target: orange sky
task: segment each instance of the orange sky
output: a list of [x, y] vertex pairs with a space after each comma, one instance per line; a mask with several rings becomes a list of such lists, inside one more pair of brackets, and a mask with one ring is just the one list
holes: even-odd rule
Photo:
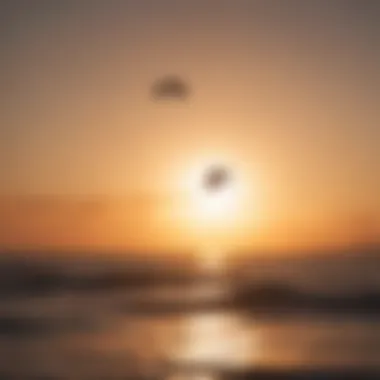
[[[185, 248], [198, 244], [203, 234], [181, 216], [186, 206], [185, 196], [179, 184], [191, 166], [214, 154], [234, 162], [233, 169], [244, 173], [242, 180], [249, 192], [249, 206], [239, 213], [241, 221], [222, 235], [229, 245], [275, 247], [347, 243], [352, 237], [352, 222], [359, 215], [369, 216], [375, 223], [380, 217], [380, 121], [378, 107], [380, 96], [380, 52], [374, 48], [380, 41], [380, 29], [376, 19], [380, 6], [362, 7], [360, 15], [343, 2], [282, 2], [246, 1], [222, 2], [217, 6], [205, 1], [176, 2], [169, 0], [153, 2], [138, 0], [110, 4], [70, 3], [61, 6], [27, 5], [5, 9], [4, 32], [0, 42], [3, 59], [0, 68], [8, 85], [0, 88], [3, 101], [0, 123], [0, 247], [113, 247], [161, 249], [166, 247]], [[152, 82], [163, 75], [173, 73], [182, 76], [193, 88], [193, 97], [185, 104], [161, 105], [150, 101], [149, 90]]]
[[[255, 214], [253, 207], [240, 214], [241, 219], [231, 224], [216, 226], [198, 223], [196, 219], [187, 218], [184, 211], [188, 205], [181, 196], [140, 196], [121, 198], [88, 197], [82, 198], [63, 196], [59, 197], [35, 196], [29, 198], [13, 197], [2, 198], [0, 239], [2, 247], [14, 249], [36, 248], [65, 250], [72, 248], [84, 250], [98, 249], [151, 251], [196, 249], [211, 243], [230, 250], [261, 249], [282, 250], [313, 248], [324, 246], [345, 245], [363, 236], [353, 231], [349, 216], [314, 211], [294, 213], [285, 213], [280, 218], [278, 213]], [[372, 230], [366, 236], [373, 238]]]

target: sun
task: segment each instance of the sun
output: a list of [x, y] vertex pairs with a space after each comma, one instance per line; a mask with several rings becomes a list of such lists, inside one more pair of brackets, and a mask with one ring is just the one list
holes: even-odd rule
[[215, 191], [201, 189], [198, 194], [195, 195], [196, 199], [195, 198], [196, 205], [199, 210], [200, 215], [204, 220], [215, 221], [219, 220], [220, 218], [224, 218], [224, 220], [229, 219], [234, 217], [236, 212], [238, 200], [236, 190], [233, 185], [229, 184], [222, 189]]
[[175, 214], [176, 228], [183, 232], [191, 245], [202, 251], [206, 248], [212, 247], [213, 250], [220, 250], [227, 251], [235, 249], [245, 238], [250, 224], [260, 222], [260, 216], [256, 191], [257, 177], [251, 166], [247, 166], [246, 162], [233, 155], [220, 154], [194, 157], [189, 157], [188, 160], [176, 163], [176, 169], [171, 178], [176, 178], [176, 186], [181, 195], [180, 202], [176, 205]]
[[236, 219], [240, 205], [241, 195], [241, 182], [237, 170], [234, 170], [232, 166], [222, 162], [213, 162], [204, 165], [198, 168], [191, 173], [188, 178], [190, 199], [190, 213], [195, 222], [201, 225], [209, 227], [209, 228], [228, 224]]

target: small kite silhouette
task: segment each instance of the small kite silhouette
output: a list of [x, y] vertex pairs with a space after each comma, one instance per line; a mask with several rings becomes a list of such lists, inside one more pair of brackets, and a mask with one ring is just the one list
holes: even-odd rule
[[190, 94], [190, 90], [188, 85], [182, 80], [176, 76], [167, 76], [160, 79], [152, 85], [152, 94], [154, 98], [160, 100], [169, 99], [186, 100]]
[[223, 167], [213, 167], [206, 172], [204, 177], [203, 180], [203, 185], [206, 190], [213, 191], [217, 191], [223, 189], [228, 183], [230, 179], [230, 175], [227, 169]]

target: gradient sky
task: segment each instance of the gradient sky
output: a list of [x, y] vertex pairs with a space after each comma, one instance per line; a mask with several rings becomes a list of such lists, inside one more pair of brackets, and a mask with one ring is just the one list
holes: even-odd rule
[[[215, 153], [241, 163], [256, 206], [246, 210], [252, 217], [239, 229], [245, 231], [236, 238], [243, 245], [268, 245], [275, 246], [340, 242], [351, 239], [351, 220], [362, 214], [365, 219], [375, 220], [380, 218], [380, 47], [380, 2], [367, 0], [239, 0], [221, 1], [203, 0], [65, 1], [1, 1], [0, 10], [0, 73], [1, 77], [0, 150], [0, 247], [77, 246], [90, 247], [187, 247], [194, 243], [184, 225], [180, 228], [175, 216], [181, 205], [179, 179], [189, 165]], [[163, 107], [151, 101], [148, 90], [155, 80], [166, 74], [179, 74], [191, 85], [194, 93], [189, 103]]]

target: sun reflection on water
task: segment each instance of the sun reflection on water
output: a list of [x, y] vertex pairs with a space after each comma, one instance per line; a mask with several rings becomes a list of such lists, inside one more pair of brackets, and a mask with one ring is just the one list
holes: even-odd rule
[[250, 364], [253, 346], [242, 320], [233, 314], [216, 312], [214, 313], [201, 313], [193, 315], [189, 318], [185, 327], [186, 331], [183, 347], [179, 349], [176, 360], [179, 364], [187, 367], [218, 368], [222, 369], [227, 368], [231, 369], [244, 367]]
[[[181, 343], [172, 356], [172, 359], [178, 371], [172, 379], [179, 380], [187, 379], [198, 380], [215, 380], [217, 373], [227, 370], [236, 370], [248, 367], [252, 363], [257, 351], [257, 340], [252, 341], [252, 324], [245, 323], [241, 315], [233, 312], [221, 311], [203, 312], [192, 313], [184, 319]], [[222, 294], [228, 295], [228, 285], [222, 274], [225, 263], [221, 254], [208, 255], [199, 257], [199, 265], [203, 273], [211, 274], [213, 279], [213, 286], [220, 289]], [[216, 277], [218, 273], [222, 275]]]
[[181, 374], [177, 374], [169, 378], [168, 380], [217, 380], [217, 378], [216, 374], [203, 373], [199, 374], [191, 374], [179, 373]]

